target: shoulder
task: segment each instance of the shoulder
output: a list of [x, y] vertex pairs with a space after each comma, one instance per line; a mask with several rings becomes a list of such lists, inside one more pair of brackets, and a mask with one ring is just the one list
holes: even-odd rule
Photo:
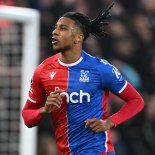
[[103, 72], [103, 70], [107, 71], [113, 67], [114, 66], [107, 61], [107, 60], [96, 57], [93, 56], [83, 51], [83, 55], [85, 62], [86, 60], [88, 64], [89, 62], [89, 64], [94, 66], [94, 68], [97, 68], [95, 69], [100, 70], [100, 68]]
[[48, 65], [50, 65], [56, 63], [59, 57], [59, 53], [57, 54], [56, 54], [46, 59], [38, 65], [35, 71], [38, 72], [39, 72], [45, 67]]
[[56, 54], [44, 60], [41, 64], [44, 66], [55, 63], [55, 61], [56, 63], [59, 57], [59, 53], [57, 54]]
[[45, 70], [47, 67], [47, 66], [51, 66], [51, 64], [53, 64], [57, 62], [59, 55], [60, 54], [56, 54], [56, 55], [50, 57], [46, 59], [40, 64], [38, 65], [34, 72], [33, 78], [40, 78], [40, 76], [41, 72]]
[[122, 79], [122, 76], [118, 69], [106, 60], [104, 59], [92, 56], [89, 53], [88, 55], [85, 51], [84, 55], [85, 61], [89, 62], [94, 69], [98, 71], [102, 78], [103, 78], [108, 81], [112, 79], [115, 79], [115, 77], [118, 79]]

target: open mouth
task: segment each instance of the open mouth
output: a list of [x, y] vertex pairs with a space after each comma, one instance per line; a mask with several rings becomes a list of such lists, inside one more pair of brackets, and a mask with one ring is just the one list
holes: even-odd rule
[[52, 37], [52, 44], [54, 45], [58, 43], [58, 39], [54, 37]]

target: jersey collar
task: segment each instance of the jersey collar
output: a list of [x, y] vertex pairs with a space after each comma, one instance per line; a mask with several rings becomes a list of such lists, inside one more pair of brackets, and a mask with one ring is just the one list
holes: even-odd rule
[[58, 60], [59, 64], [63, 66], [69, 67], [77, 65], [83, 60], [83, 59], [82, 55], [76, 62], [68, 64], [64, 63], [61, 61], [60, 61], [59, 57]]

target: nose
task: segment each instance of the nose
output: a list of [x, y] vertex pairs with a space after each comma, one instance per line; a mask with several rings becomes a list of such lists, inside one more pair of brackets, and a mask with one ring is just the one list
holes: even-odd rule
[[52, 31], [52, 35], [58, 35], [58, 33], [59, 33], [57, 28], [56, 28]]

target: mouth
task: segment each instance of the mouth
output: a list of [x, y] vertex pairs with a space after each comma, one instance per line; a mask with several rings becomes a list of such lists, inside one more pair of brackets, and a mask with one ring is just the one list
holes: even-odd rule
[[52, 44], [55, 45], [60, 41], [55, 37], [52, 37]]

